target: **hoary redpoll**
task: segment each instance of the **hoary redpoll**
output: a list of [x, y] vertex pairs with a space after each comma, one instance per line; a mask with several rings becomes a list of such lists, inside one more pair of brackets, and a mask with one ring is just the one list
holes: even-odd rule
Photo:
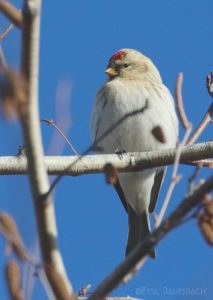
[[[108, 75], [108, 79], [101, 89], [97, 93], [96, 101], [93, 112], [92, 122], [93, 138], [97, 149], [107, 154], [113, 153], [117, 150], [128, 152], [138, 152], [159, 150], [167, 148], [175, 148], [178, 134], [178, 122], [174, 106], [173, 99], [167, 87], [163, 84], [159, 72], [151, 60], [138, 51], [130, 49], [122, 49], [114, 54], [110, 59], [105, 73]], [[115, 186], [117, 191], [128, 214], [129, 231], [126, 252], [127, 256], [150, 232], [149, 213], [152, 213], [155, 207], [161, 185], [165, 172], [165, 168], [159, 167], [138, 172], [124, 173], [119, 174], [119, 181]], [[150, 254], [153, 258], [155, 254], [154, 248]], [[109, 128], [113, 129], [106, 135], [105, 134]]]

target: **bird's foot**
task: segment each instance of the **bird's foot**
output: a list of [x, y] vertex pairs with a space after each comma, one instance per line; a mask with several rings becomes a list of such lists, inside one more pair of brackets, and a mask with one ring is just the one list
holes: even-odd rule
[[118, 147], [115, 151], [115, 155], [116, 153], [121, 160], [123, 158], [123, 154], [127, 153], [126, 152], [124, 149], [120, 149]]
[[25, 145], [20, 145], [18, 149], [17, 157], [18, 156], [25, 156], [26, 154], [26, 150]]

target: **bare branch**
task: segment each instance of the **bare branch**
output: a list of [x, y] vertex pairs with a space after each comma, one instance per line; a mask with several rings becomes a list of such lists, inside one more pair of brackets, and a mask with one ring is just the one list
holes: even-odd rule
[[64, 133], [59, 127], [60, 126], [57, 126], [53, 120], [45, 119], [41, 119], [41, 121], [47, 123], [49, 125], [53, 126], [64, 139], [72, 150], [75, 155], [79, 157], [80, 160], [80, 156], [79, 154], [75, 148], [72, 144], [70, 140], [68, 139]]
[[[211, 103], [208, 109], [200, 123], [191, 136], [188, 141], [187, 144], [190, 144], [188, 145], [195, 143], [207, 126], [211, 123], [212, 123], [213, 111], [213, 103]], [[207, 88], [207, 89], [211, 97], [213, 97], [213, 72], [212, 70], [209, 76], [208, 75], [206, 80]]]
[[[168, 149], [159, 151], [136, 153], [124, 153], [121, 160], [117, 154], [91, 155], [83, 156], [81, 161], [75, 156], [45, 156], [44, 161], [45, 167], [49, 175], [77, 176], [87, 174], [103, 173], [106, 164], [110, 164], [120, 172], [140, 171], [148, 168], [152, 168], [161, 166], [172, 165], [175, 157], [176, 149]], [[181, 153], [180, 163], [195, 165], [197, 160], [200, 164], [200, 160], [208, 158], [213, 158], [213, 142], [208, 142], [204, 143], [196, 144], [184, 147]], [[0, 175], [8, 175], [17, 174], [15, 175], [26, 174], [28, 172], [26, 159], [24, 155], [12, 157], [0, 157]], [[206, 160], [206, 166], [208, 167], [212, 160]], [[205, 165], [205, 160], [201, 162]]]
[[192, 174], [188, 179], [188, 195], [192, 194], [194, 191], [196, 187], [195, 188], [195, 184], [194, 182], [196, 178], [201, 170], [202, 166], [202, 163], [200, 163], [196, 166], [195, 167], [194, 172]]
[[9, 33], [14, 27], [14, 24], [10, 24], [4, 31], [0, 36], [0, 41], [2, 41]]
[[140, 243], [137, 247], [107, 278], [98, 286], [94, 292], [87, 300], [98, 300], [103, 299], [114, 289], [120, 284], [123, 280], [144, 257], [170, 232], [175, 228], [180, 225], [189, 212], [202, 202], [202, 200], [205, 195], [213, 190], [213, 176], [212, 176], [194, 192], [194, 194], [189, 196], [185, 198], [168, 218], [146, 238]]
[[182, 151], [187, 141], [191, 131], [192, 127], [190, 123], [188, 121], [185, 134], [182, 141], [178, 144], [175, 155], [173, 170], [172, 172], [170, 185], [169, 186], [164, 200], [159, 215], [156, 216], [156, 220], [155, 227], [158, 227], [162, 221], [164, 216], [170, 200], [172, 195], [172, 193], [176, 185], [179, 181], [180, 179], [180, 175], [178, 175], [178, 168]]
[[199, 162], [199, 160], [195, 162], [191, 163], [187, 163], [187, 164], [197, 166], [207, 167], [211, 169], [213, 168], [213, 160], [211, 159], [203, 159], [205, 160], [200, 160]]
[[78, 296], [84, 296], [92, 293], [88, 290], [90, 290], [92, 285], [91, 284], [87, 284], [87, 285], [80, 289], [79, 293], [78, 291]]
[[22, 16], [21, 12], [16, 9], [12, 4], [7, 1], [3, 0], [0, 0], [0, 11], [15, 25], [20, 28], [21, 28], [22, 24]]
[[[57, 232], [53, 201], [50, 193], [46, 196], [49, 190], [49, 185], [48, 178], [44, 163], [43, 154], [43, 148], [41, 135], [38, 105], [38, 76], [39, 54], [40, 8], [40, 0], [26, 0], [23, 12], [23, 17], [22, 64], [22, 71], [27, 83], [27, 87], [28, 105], [24, 109], [20, 109], [20, 116], [24, 135], [30, 180], [36, 214], [40, 244], [44, 264], [44, 268], [48, 279], [54, 292], [61, 290], [62, 286], [65, 294], [72, 298], [72, 288], [67, 277], [62, 258], [57, 245]], [[57, 277], [57, 280], [53, 280], [53, 275]], [[60, 299], [66, 299], [62, 294]]]
[[176, 91], [176, 102], [177, 110], [179, 117], [179, 118], [184, 129], [187, 130], [187, 128], [191, 127], [192, 126], [190, 122], [188, 121], [184, 108], [182, 94], [182, 87], [183, 77], [183, 73], [179, 73], [177, 79], [175, 93]]
[[4, 71], [4, 70], [7, 66], [6, 61], [4, 55], [3, 49], [2, 48], [0, 43], [0, 72]]
[[191, 144], [195, 143], [207, 126], [212, 122], [213, 112], [213, 103], [211, 103], [208, 109], [200, 123], [191, 136], [188, 141], [187, 144], [191, 145]]

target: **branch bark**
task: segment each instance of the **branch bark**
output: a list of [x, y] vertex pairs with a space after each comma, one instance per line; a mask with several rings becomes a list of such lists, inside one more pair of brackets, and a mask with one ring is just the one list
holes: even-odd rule
[[[106, 164], [111, 164], [121, 172], [139, 171], [143, 169], [151, 168], [173, 164], [176, 151], [176, 149], [169, 149], [167, 150], [138, 153], [124, 153], [121, 160], [116, 154], [102, 155], [90, 155], [81, 157], [81, 159], [75, 156], [47, 156], [43, 158], [44, 160], [45, 167], [49, 175], [77, 176], [87, 174], [103, 173]], [[188, 146], [185, 146], [182, 151], [180, 159], [180, 163], [187, 164], [204, 159], [213, 158], [213, 142], [207, 142]], [[16, 175], [27, 174], [28, 172], [27, 162], [24, 155], [18, 156], [0, 157], [0, 175]], [[208, 162], [208, 164], [212, 162]]]
[[4, 32], [0, 34], [0, 42], [5, 38], [14, 27], [14, 24], [11, 23], [4, 31]]
[[184, 129], [187, 130], [187, 128], [192, 127], [192, 124], [189, 122], [184, 109], [182, 93], [182, 87], [183, 77], [183, 73], [179, 73], [177, 78], [176, 85], [175, 93], [176, 95], [176, 102], [177, 110], [179, 117], [181, 123]]
[[46, 196], [50, 188], [48, 180], [48, 177], [44, 163], [43, 154], [43, 148], [41, 134], [38, 106], [38, 77], [39, 55], [40, 10], [40, 0], [25, 0], [23, 12], [23, 22], [22, 26], [23, 30], [22, 49], [22, 72], [27, 84], [27, 97], [26, 102], [20, 107], [20, 116], [25, 142], [30, 181], [36, 215], [41, 251], [44, 263], [44, 268], [56, 299], [71, 299], [73, 291], [68, 279], [66, 273], [62, 258], [57, 245], [57, 230], [54, 209], [53, 200], [51, 195]]
[[15, 25], [20, 28], [21, 28], [22, 24], [22, 13], [15, 8], [12, 4], [7, 1], [4, 0], [0, 0], [0, 11]]
[[195, 130], [189, 139], [187, 143], [189, 145], [190, 145], [196, 142], [203, 132], [206, 127], [212, 122], [213, 112], [213, 103], [211, 103], [208, 109], [203, 118], [196, 129]]
[[141, 243], [107, 278], [98, 286], [88, 300], [98, 300], [103, 299], [124, 280], [124, 278], [130, 274], [133, 270], [148, 253], [173, 229], [180, 225], [191, 210], [201, 203], [205, 195], [213, 190], [213, 175], [201, 186], [195, 191], [193, 195], [186, 197], [168, 218], [144, 240]]

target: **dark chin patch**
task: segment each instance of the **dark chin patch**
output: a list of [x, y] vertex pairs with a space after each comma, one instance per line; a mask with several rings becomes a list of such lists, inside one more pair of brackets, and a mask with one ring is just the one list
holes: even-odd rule
[[111, 58], [111, 59], [116, 60], [123, 58], [125, 55], [126, 57], [127, 52], [124, 50], [120, 50], [118, 51], [114, 54], [113, 55]]

